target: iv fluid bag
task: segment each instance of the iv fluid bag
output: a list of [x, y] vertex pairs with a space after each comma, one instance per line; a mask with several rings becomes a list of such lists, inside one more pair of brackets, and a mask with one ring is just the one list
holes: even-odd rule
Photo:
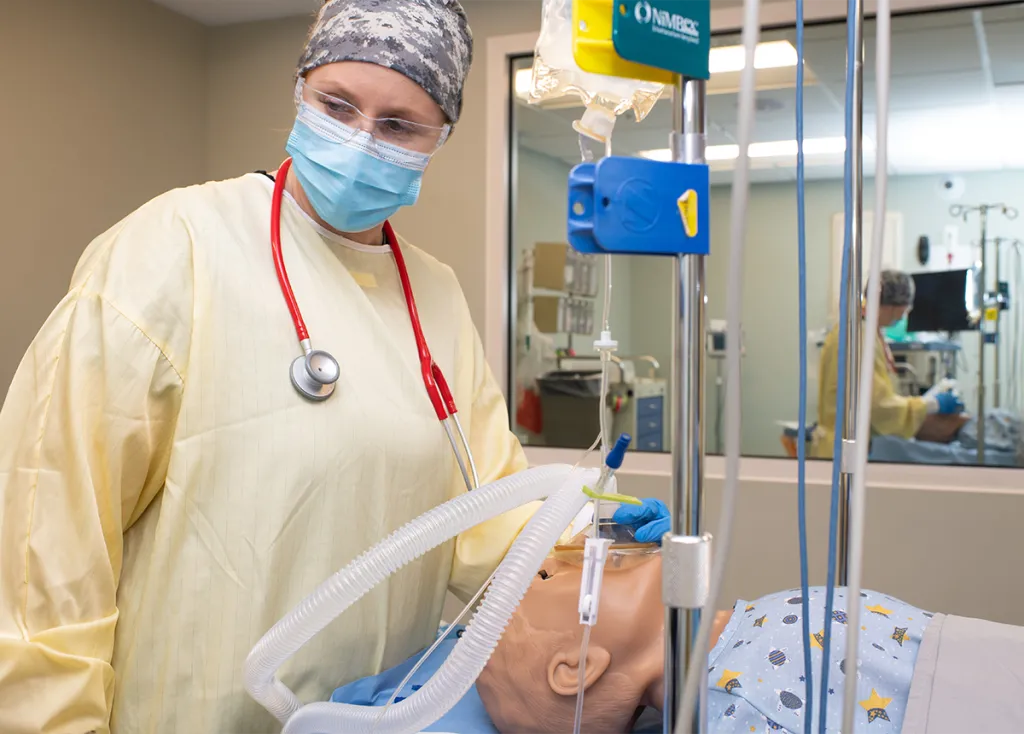
[[535, 53], [530, 94], [530, 102], [537, 103], [577, 94], [590, 112], [600, 112], [612, 118], [631, 109], [638, 123], [645, 118], [664, 91], [664, 84], [587, 73], [580, 69], [573, 57], [572, 0], [544, 0], [542, 26]]

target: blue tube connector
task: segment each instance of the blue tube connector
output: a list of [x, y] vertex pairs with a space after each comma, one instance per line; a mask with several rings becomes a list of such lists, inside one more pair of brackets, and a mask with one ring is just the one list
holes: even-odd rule
[[633, 438], [628, 434], [623, 433], [619, 437], [614, 446], [609, 452], [606, 458], [605, 463], [610, 470], [615, 471], [620, 468], [624, 460], [625, 455]]

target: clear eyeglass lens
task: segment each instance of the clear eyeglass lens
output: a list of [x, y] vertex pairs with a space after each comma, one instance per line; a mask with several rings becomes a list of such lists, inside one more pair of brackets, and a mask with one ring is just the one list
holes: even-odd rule
[[433, 153], [442, 143], [446, 128], [439, 128], [396, 118], [370, 118], [349, 102], [309, 88], [312, 93], [312, 100], [326, 114], [352, 130], [352, 134], [362, 131], [366, 131], [377, 140], [411, 151], [426, 153]]

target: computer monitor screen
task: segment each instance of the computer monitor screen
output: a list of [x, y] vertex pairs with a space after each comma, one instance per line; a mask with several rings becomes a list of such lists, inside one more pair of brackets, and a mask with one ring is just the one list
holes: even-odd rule
[[977, 329], [980, 312], [979, 296], [975, 269], [956, 270], [913, 274], [915, 293], [913, 308], [909, 314], [907, 328], [908, 332], [951, 332], [968, 331]]

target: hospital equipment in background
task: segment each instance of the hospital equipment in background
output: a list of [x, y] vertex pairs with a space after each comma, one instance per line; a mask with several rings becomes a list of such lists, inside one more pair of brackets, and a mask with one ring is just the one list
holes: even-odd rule
[[[324, 401], [334, 393], [340, 374], [340, 367], [336, 359], [327, 352], [313, 349], [309, 334], [288, 276], [282, 250], [281, 231], [282, 206], [287, 178], [292, 164], [291, 159], [286, 159], [277, 172], [272, 200], [270, 228], [272, 254], [279, 283], [296, 330], [297, 337], [304, 354], [293, 361], [289, 373], [293, 385], [300, 394], [312, 401]], [[421, 325], [408, 272], [398, 239], [389, 222], [384, 222], [384, 235], [394, 257], [416, 342], [423, 382], [435, 412], [446, 434], [468, 491], [480, 485], [474, 458], [458, 416], [455, 400], [439, 367], [433, 359]], [[449, 422], [453, 422], [460, 438], [466, 457], [464, 461]]]
[[[598, 431], [601, 402], [599, 356], [558, 357], [558, 368], [539, 377], [537, 383], [540, 395], [542, 422], [541, 436], [547, 445], [571, 448], [587, 448]], [[628, 434], [634, 438], [633, 450], [649, 452], [662, 452], [665, 443], [666, 382], [656, 375], [661, 365], [651, 356], [623, 357], [612, 355], [612, 369], [604, 408], [611, 418], [612, 435]], [[646, 376], [640, 373], [640, 366], [648, 367]]]
[[905, 338], [888, 343], [890, 350], [897, 361], [895, 365], [903, 386], [903, 394], [917, 396], [943, 378], [957, 378], [957, 362], [962, 349], [959, 339], [959, 333], [978, 330], [982, 314], [980, 270], [975, 268], [944, 271], [932, 271], [911, 274], [915, 285], [914, 305], [907, 318]]
[[[987, 346], [991, 344], [994, 348], [994, 395], [997, 408], [999, 400], [999, 317], [1009, 293], [1002, 293], [999, 284], [999, 247], [996, 245], [996, 289], [988, 291], [988, 228], [990, 212], [998, 213], [1010, 221], [1017, 218], [1018, 210], [1003, 203], [969, 206], [955, 204], [950, 207], [950, 215], [968, 221], [970, 214], [977, 212], [979, 216], [980, 238], [980, 293], [983, 315], [979, 328], [980, 332], [977, 373], [977, 413], [979, 417], [985, 415], [986, 405], [985, 365]], [[978, 422], [978, 454], [979, 464], [985, 464], [985, 420]]]
[[[715, 442], [714, 452], [719, 454], [723, 452], [722, 421], [725, 379], [723, 373], [727, 341], [727, 321], [711, 319], [708, 328], [706, 353], [708, 358], [715, 361], [715, 417], [712, 429], [714, 434]], [[741, 343], [741, 355], [745, 354], [745, 349]]]
[[[1005, 296], [1001, 305], [1006, 312], [1006, 349], [1000, 351], [1007, 353], [1006, 366], [1011, 377], [1008, 381], [1005, 406], [1018, 413], [1024, 413], [1024, 389], [1018, 377], [1024, 368], [1024, 304], [1019, 295], [1024, 291], [1024, 240], [998, 237], [994, 240], [997, 248], [1005, 248], [1007, 256], [1007, 273], [1004, 277], [1001, 270], [998, 277], [1000, 291], [1005, 290]], [[1000, 340], [1004, 332], [1000, 330]]]
[[910, 340], [899, 342], [887, 342], [893, 355], [901, 394], [908, 396], [920, 396], [928, 389], [944, 378], [956, 379], [958, 375], [958, 357], [963, 349], [955, 334], [947, 337], [938, 336], [933, 340]]
[[[574, 336], [593, 336], [597, 327], [597, 298], [599, 294], [599, 277], [600, 265], [597, 258], [577, 253], [564, 243], [536, 243], [533, 247], [523, 252], [518, 292], [520, 313], [528, 324], [534, 324], [540, 333], [565, 336], [568, 350], [574, 349]], [[520, 345], [520, 352], [525, 347], [530, 345]]]
[[973, 268], [947, 271], [912, 273], [915, 289], [913, 308], [908, 315], [907, 328], [908, 333], [933, 332], [957, 332], [977, 330], [982, 316], [980, 269]]

